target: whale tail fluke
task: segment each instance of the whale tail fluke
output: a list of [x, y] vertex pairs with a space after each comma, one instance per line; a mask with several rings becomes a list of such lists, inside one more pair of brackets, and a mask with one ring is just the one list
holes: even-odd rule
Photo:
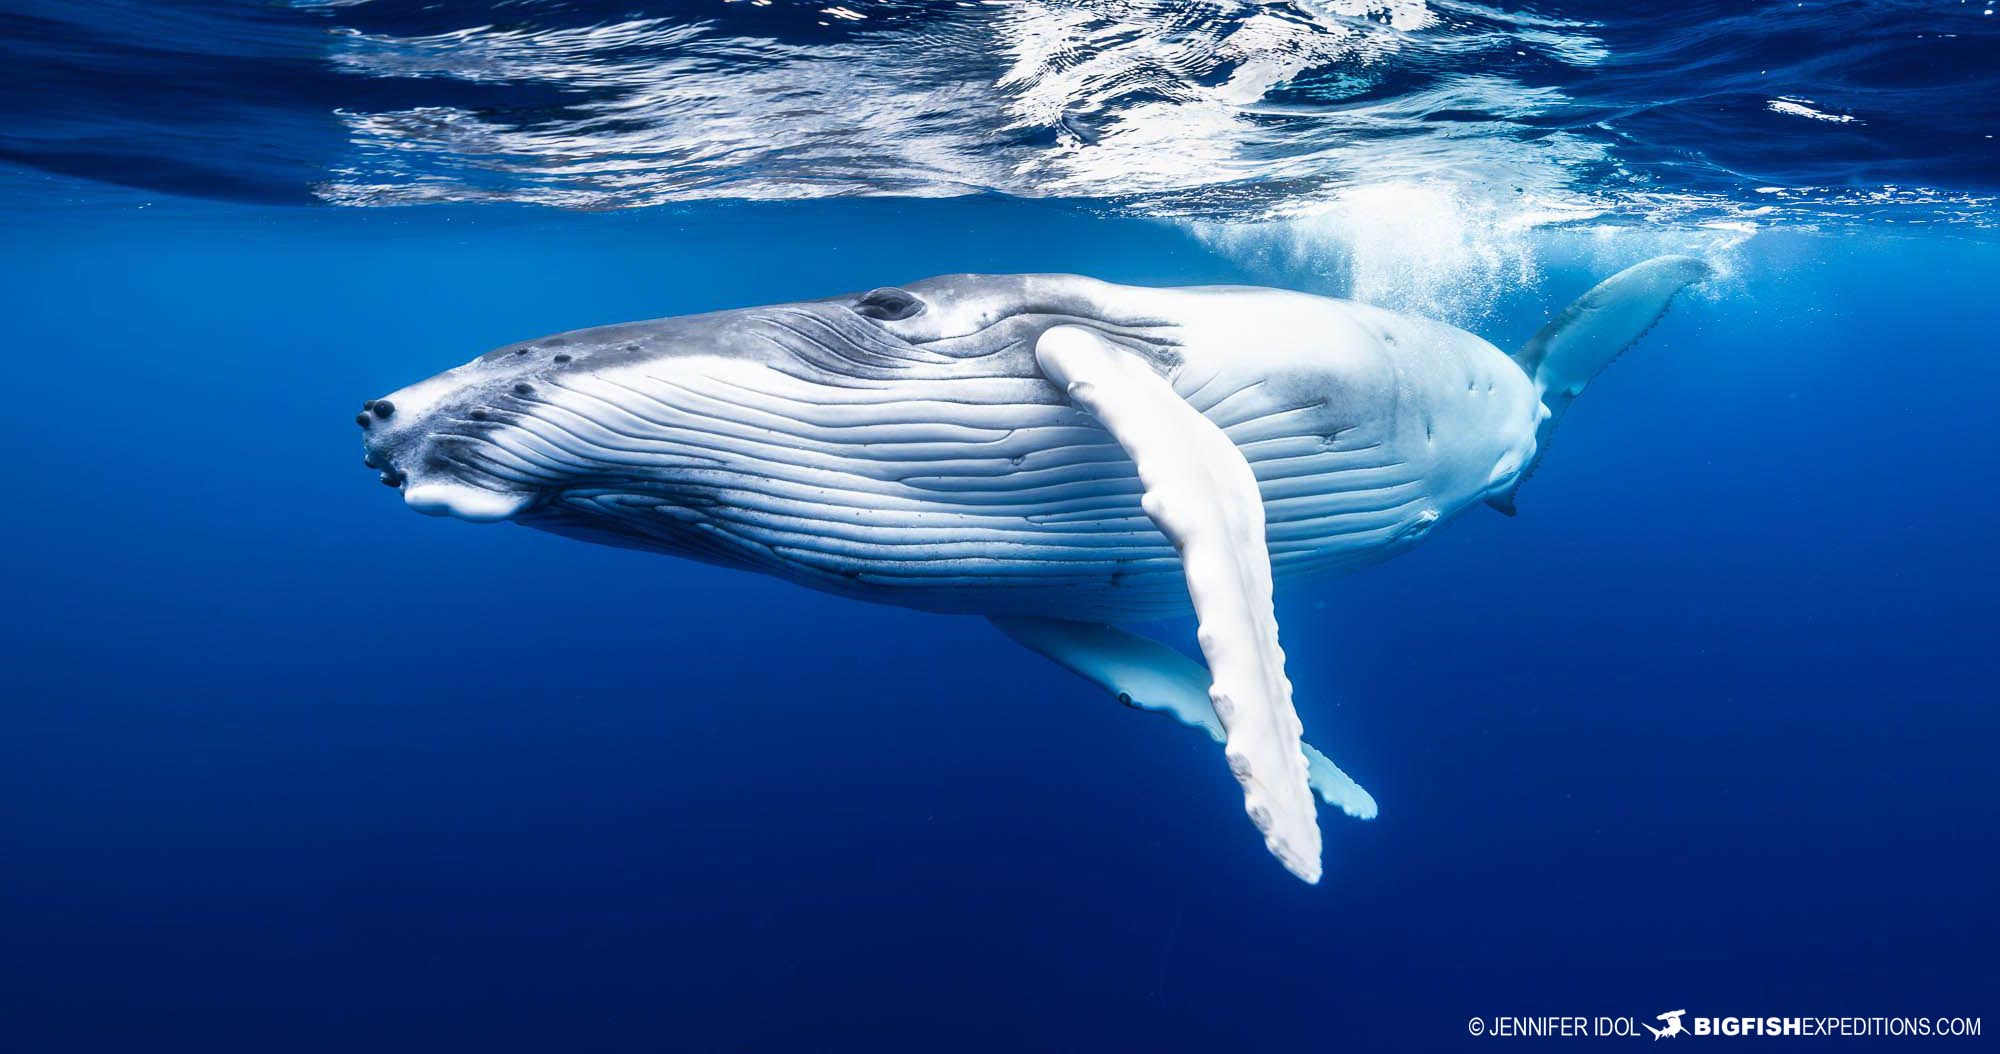
[[1566, 308], [1514, 354], [1515, 361], [1534, 381], [1549, 415], [1538, 425], [1535, 454], [1507, 490], [1488, 499], [1489, 504], [1509, 516], [1514, 513], [1514, 496], [1521, 482], [1530, 476], [1545, 453], [1554, 429], [1571, 403], [1601, 370], [1647, 333], [1664, 316], [1676, 293], [1713, 275], [1712, 266], [1693, 257], [1673, 255], [1654, 258], [1627, 268], [1598, 284]]

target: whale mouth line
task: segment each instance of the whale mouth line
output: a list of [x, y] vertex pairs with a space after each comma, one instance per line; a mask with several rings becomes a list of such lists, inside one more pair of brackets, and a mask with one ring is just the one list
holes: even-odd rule
[[479, 487], [461, 481], [436, 479], [410, 483], [402, 490], [405, 503], [412, 509], [425, 515], [454, 518], [475, 523], [499, 522], [511, 519], [531, 506], [536, 501], [535, 494], [497, 491]]

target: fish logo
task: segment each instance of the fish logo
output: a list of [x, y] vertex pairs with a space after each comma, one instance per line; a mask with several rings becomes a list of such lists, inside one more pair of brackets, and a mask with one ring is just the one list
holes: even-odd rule
[[1680, 1018], [1687, 1012], [1683, 1009], [1657, 1014], [1656, 1019], [1666, 1022], [1666, 1026], [1659, 1029], [1641, 1022], [1641, 1026], [1651, 1032], [1655, 1040], [1674, 1037], [1688, 1033]]

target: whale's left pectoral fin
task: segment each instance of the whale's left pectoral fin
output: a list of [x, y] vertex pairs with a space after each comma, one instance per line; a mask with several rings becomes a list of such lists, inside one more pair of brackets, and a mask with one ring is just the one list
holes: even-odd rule
[[[1218, 744], [1226, 741], [1226, 733], [1216, 716], [1208, 694], [1210, 678], [1206, 669], [1176, 649], [1111, 625], [1037, 617], [993, 617], [989, 620], [1011, 639], [1098, 685], [1129, 707], [1168, 715], [1180, 723], [1202, 731]], [[1311, 787], [1321, 800], [1356, 819], [1373, 820], [1378, 814], [1378, 805], [1372, 796], [1311, 743], [1302, 743]]]
[[1144, 490], [1143, 509], [1178, 550], [1198, 623], [1198, 641], [1210, 671], [1212, 704], [1226, 731], [1226, 756], [1244, 792], [1246, 809], [1273, 854], [1301, 880], [1319, 881], [1321, 844], [1301, 741], [1302, 728], [1293, 706], [1272, 601], [1273, 587], [1260, 491], [1248, 463], [1222, 430], [1185, 402], [1144, 360], [1083, 327], [1059, 325], [1043, 334], [1035, 347], [1040, 368], [1080, 407], [1095, 416], [1134, 461]]

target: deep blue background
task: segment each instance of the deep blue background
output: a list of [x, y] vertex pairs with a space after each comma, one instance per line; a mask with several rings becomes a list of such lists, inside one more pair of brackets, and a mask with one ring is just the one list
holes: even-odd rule
[[[1265, 856], [1212, 744], [1162, 719], [1131, 714], [976, 622], [860, 605], [737, 572], [409, 514], [359, 463], [356, 405], [503, 342], [584, 325], [831, 293], [950, 270], [1068, 269], [1135, 283], [1244, 279], [1173, 228], [1032, 205], [974, 202], [764, 207], [572, 217], [494, 209], [355, 212], [186, 205], [10, 217], [0, 247], [9, 394], [0, 417], [0, 671], [0, 1047], [10, 1050], [729, 1049], [774, 1045], [1029, 1049], [1395, 1050], [1463, 1044], [1466, 1017], [1497, 1014], [1969, 1014], [1997, 1028], [1996, 517], [1995, 243], [1764, 235], [1741, 250], [1725, 296], [1686, 302], [1582, 399], [1514, 521], [1474, 510], [1415, 553], [1358, 576], [1284, 591], [1279, 610], [1309, 735], [1380, 798], [1374, 824], [1324, 814], [1329, 878], [1306, 888]], [[1606, 269], [1603, 254], [1561, 266], [1482, 329], [1509, 347]]]

